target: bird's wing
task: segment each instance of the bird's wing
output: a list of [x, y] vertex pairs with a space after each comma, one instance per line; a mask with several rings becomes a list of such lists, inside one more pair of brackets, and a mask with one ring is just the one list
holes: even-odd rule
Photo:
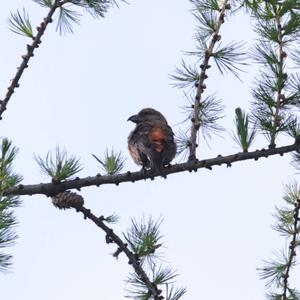
[[151, 147], [150, 142], [148, 138], [149, 132], [151, 131], [151, 127], [147, 124], [142, 124], [144, 125], [138, 125], [135, 129], [130, 135], [128, 139], [128, 145], [129, 151], [133, 159], [136, 163], [141, 165], [148, 166], [149, 164], [150, 159], [149, 155], [150, 147]]

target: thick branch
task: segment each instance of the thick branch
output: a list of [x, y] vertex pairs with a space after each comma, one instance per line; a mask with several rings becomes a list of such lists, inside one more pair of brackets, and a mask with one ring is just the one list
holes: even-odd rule
[[1, 100], [0, 105], [0, 119], [2, 119], [2, 115], [5, 110], [8, 103], [11, 98], [12, 94], [14, 93], [15, 89], [19, 87], [19, 81], [24, 71], [28, 66], [28, 61], [29, 63], [30, 58], [34, 56], [34, 50], [39, 47], [39, 45], [41, 42], [41, 38], [43, 35], [47, 27], [52, 21], [52, 17], [56, 10], [60, 5], [59, 0], [55, 0], [43, 22], [37, 27], [37, 33], [35, 37], [34, 36], [33, 41], [31, 45], [27, 44], [27, 52], [26, 54], [22, 56], [22, 61], [20, 65], [17, 69], [17, 71], [14, 77], [11, 82], [10, 86], [8, 87], [7, 92], [3, 100]]
[[123, 242], [119, 236], [115, 234], [111, 228], [110, 228], [103, 222], [104, 218], [102, 217], [98, 218], [88, 209], [83, 206], [77, 206], [75, 211], [79, 211], [85, 216], [83, 217], [89, 219], [92, 221], [106, 233], [106, 240], [109, 244], [109, 242], [113, 242], [118, 245], [119, 249], [118, 248], [118, 253], [123, 252], [125, 253], [129, 260], [128, 262], [134, 269], [137, 274], [140, 278], [145, 284], [149, 290], [149, 292], [155, 300], [160, 300], [164, 298], [160, 295], [161, 291], [160, 291], [155, 283], [151, 282], [149, 278], [143, 269], [141, 265], [137, 256], [132, 252], [128, 249], [127, 244]]
[[300, 198], [298, 198], [296, 204], [295, 202], [294, 216], [293, 233], [292, 237], [292, 241], [290, 242], [289, 251], [289, 258], [287, 263], [287, 267], [285, 273], [283, 277], [283, 300], [287, 300], [288, 283], [288, 279], [290, 275], [290, 271], [293, 263], [293, 261], [296, 255], [297, 239], [297, 237], [299, 233], [299, 224], [300, 218], [299, 220], [300, 202]]
[[196, 159], [197, 138], [197, 134], [199, 130], [201, 124], [200, 115], [201, 97], [203, 92], [205, 88], [204, 82], [207, 77], [206, 71], [209, 67], [209, 60], [213, 53], [213, 50], [216, 44], [220, 39], [220, 35], [219, 34], [221, 26], [224, 23], [225, 11], [228, 6], [228, 0], [225, 0], [221, 9], [215, 29], [209, 45], [207, 49], [206, 48], [205, 53], [201, 67], [201, 71], [197, 85], [196, 83], [197, 88], [194, 105], [194, 111], [192, 121], [191, 133], [189, 149], [190, 151], [189, 160], [193, 160]]
[[212, 166], [225, 164], [229, 167], [232, 163], [240, 161], [253, 159], [257, 160], [262, 157], [266, 157], [277, 154], [282, 155], [293, 151], [300, 150], [300, 143], [296, 143], [291, 145], [275, 148], [263, 149], [250, 152], [242, 152], [226, 156], [218, 155], [217, 157], [200, 161], [196, 160], [170, 166], [161, 171], [151, 172], [136, 172], [132, 173], [130, 172], [114, 175], [106, 175], [102, 176], [99, 174], [93, 177], [79, 178], [58, 183], [45, 183], [30, 185], [23, 185], [21, 184], [15, 187], [9, 189], [4, 192], [4, 196], [11, 195], [26, 195], [43, 194], [47, 196], [51, 196], [70, 189], [80, 189], [89, 186], [98, 186], [106, 184], [117, 184], [124, 182], [133, 182], [149, 178], [152, 180], [155, 177], [161, 176], [165, 177], [170, 174], [186, 171], [196, 171], [201, 168], [205, 168], [212, 169]]

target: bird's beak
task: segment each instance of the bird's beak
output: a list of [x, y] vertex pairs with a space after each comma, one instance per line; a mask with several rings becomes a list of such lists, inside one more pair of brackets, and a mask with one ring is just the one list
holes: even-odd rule
[[133, 121], [131, 122], [136, 123], [140, 122], [140, 117], [137, 115], [131, 115], [133, 116], [129, 117], [127, 121]]

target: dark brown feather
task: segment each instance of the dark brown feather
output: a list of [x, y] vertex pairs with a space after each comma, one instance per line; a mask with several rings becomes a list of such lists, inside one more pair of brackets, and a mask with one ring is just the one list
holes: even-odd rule
[[149, 169], [159, 169], [168, 165], [176, 155], [176, 145], [174, 141], [174, 134], [163, 115], [159, 112], [150, 108], [142, 109], [137, 115], [134, 115], [128, 119], [137, 124], [135, 128], [128, 137], [128, 149], [135, 163], [143, 166], [143, 168]]

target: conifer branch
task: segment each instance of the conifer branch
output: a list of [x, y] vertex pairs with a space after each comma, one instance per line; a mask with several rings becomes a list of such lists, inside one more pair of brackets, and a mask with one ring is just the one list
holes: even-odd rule
[[213, 50], [216, 44], [220, 40], [221, 36], [219, 34], [221, 26], [224, 22], [225, 14], [225, 10], [228, 9], [228, 0], [224, 0], [223, 4], [220, 10], [219, 16], [217, 20], [211, 40], [208, 47], [205, 51], [205, 54], [201, 66], [201, 70], [198, 81], [196, 84], [196, 94], [193, 108], [194, 110], [193, 116], [191, 120], [192, 122], [191, 133], [189, 147], [189, 160], [196, 160], [197, 136], [197, 134], [200, 128], [201, 122], [200, 118], [201, 100], [201, 96], [206, 86], [205, 86], [204, 82], [207, 78], [206, 71], [209, 67], [209, 61], [213, 54]]
[[[277, 77], [278, 82], [277, 86], [278, 88], [277, 93], [276, 106], [274, 116], [274, 128], [276, 128], [280, 126], [281, 121], [280, 112], [282, 100], [284, 100], [284, 96], [282, 92], [283, 90], [285, 81], [284, 76], [283, 67], [284, 69], [284, 60], [286, 56], [286, 54], [283, 49], [283, 37], [281, 21], [281, 17], [278, 15], [276, 15], [276, 23], [278, 34], [278, 75], [277, 73], [278, 79]], [[270, 142], [270, 146], [273, 147], [275, 146], [275, 134], [272, 134]], [[274, 6], [274, 14], [276, 14], [276, 10]], [[281, 85], [279, 81], [283, 80]]]
[[33, 42], [29, 45], [27, 43], [27, 53], [22, 56], [22, 61], [20, 65], [17, 69], [17, 71], [8, 88], [5, 96], [3, 100], [0, 100], [0, 121], [2, 118], [2, 114], [6, 109], [7, 105], [10, 100], [12, 95], [15, 91], [15, 89], [19, 87], [19, 81], [25, 69], [28, 68], [28, 64], [30, 60], [30, 58], [34, 56], [34, 52], [36, 48], [38, 48], [41, 43], [41, 39], [46, 30], [48, 25], [52, 22], [52, 17], [56, 10], [59, 6], [59, 0], [55, 0], [52, 5], [49, 9], [48, 13], [44, 20], [37, 28], [37, 34], [33, 38]]
[[298, 79], [299, 74], [288, 74], [285, 65], [288, 51], [294, 46], [296, 39], [300, 32], [300, 19], [298, 11], [298, 1], [292, 0], [290, 1], [264, 1], [256, 2], [257, 6], [252, 7], [254, 15], [257, 21], [256, 31], [260, 37], [253, 56], [254, 60], [262, 66], [260, 78], [257, 78], [256, 86], [253, 90], [253, 95], [254, 99], [253, 106], [253, 119], [260, 129], [267, 137], [270, 143], [269, 147], [275, 147], [275, 140], [279, 132], [284, 132], [289, 134], [291, 127], [294, 126], [296, 118], [294, 108], [299, 105], [300, 100], [299, 96]]
[[123, 252], [128, 257], [128, 262], [133, 268], [135, 272], [139, 278], [148, 288], [150, 296], [152, 296], [154, 300], [161, 300], [165, 297], [161, 296], [162, 291], [158, 289], [157, 284], [151, 281], [142, 267], [138, 256], [129, 249], [126, 243], [125, 244], [118, 235], [113, 232], [113, 230], [104, 223], [105, 219], [103, 216], [97, 217], [88, 209], [82, 205], [74, 207], [77, 212], [81, 212], [84, 216], [85, 219], [89, 219], [93, 222], [106, 233], [106, 243], [114, 243], [118, 245], [117, 254], [118, 255]]
[[113, 175], [106, 175], [102, 176], [99, 174], [93, 177], [77, 178], [56, 183], [45, 183], [29, 185], [18, 185], [15, 187], [6, 189], [3, 195], [27, 195], [42, 194], [48, 196], [52, 196], [54, 195], [70, 189], [75, 189], [79, 190], [84, 187], [92, 186], [96, 186], [98, 187], [105, 184], [113, 184], [117, 185], [123, 182], [133, 182], [148, 179], [154, 180], [153, 179], [160, 176], [166, 177], [167, 175], [186, 171], [192, 172], [202, 168], [210, 169], [211, 170], [213, 166], [220, 166], [224, 163], [227, 167], [231, 167], [232, 163], [240, 161], [253, 159], [256, 160], [263, 157], [267, 157], [278, 154], [282, 156], [282, 154], [300, 150], [300, 143], [295, 143], [290, 145], [281, 147], [256, 150], [251, 152], [241, 152], [226, 156], [218, 155], [217, 157], [203, 160], [190, 161], [183, 163], [172, 165], [166, 168], [161, 172], [157, 171], [153, 172], [129, 172]]
[[[13, 213], [12, 209], [20, 204], [19, 198], [15, 196], [3, 196], [3, 192], [9, 187], [14, 186], [22, 180], [21, 176], [13, 172], [13, 164], [18, 151], [16, 147], [12, 146], [12, 142], [5, 138], [2, 138], [0, 145], [0, 249], [4, 249], [9, 246], [13, 245], [17, 237], [14, 228], [17, 223], [17, 221]], [[12, 256], [1, 251], [0, 254], [0, 272], [4, 272], [8, 270], [12, 262]]]
[[300, 246], [299, 238], [300, 228], [299, 209], [300, 211], [300, 192], [299, 187], [296, 182], [285, 186], [286, 193], [283, 198], [287, 205], [280, 208], [276, 207], [276, 214], [273, 214], [277, 220], [273, 228], [290, 241], [288, 244], [288, 248], [280, 252], [275, 252], [275, 257], [264, 261], [264, 266], [258, 269], [260, 273], [261, 278], [267, 280], [266, 285], [272, 292], [268, 294], [270, 299], [291, 300], [299, 300], [300, 293], [295, 289], [290, 287], [290, 275], [292, 268], [296, 266], [296, 248]]
[[299, 242], [297, 238], [300, 232], [300, 220], [299, 216], [300, 208], [300, 195], [298, 195], [298, 198], [296, 204], [295, 202], [295, 207], [293, 216], [294, 220], [292, 238], [289, 248], [289, 254], [285, 272], [283, 276], [283, 300], [288, 300], [287, 293], [289, 289], [288, 284], [288, 280], [290, 276], [290, 271], [292, 267], [294, 259], [296, 256], [296, 249]]

